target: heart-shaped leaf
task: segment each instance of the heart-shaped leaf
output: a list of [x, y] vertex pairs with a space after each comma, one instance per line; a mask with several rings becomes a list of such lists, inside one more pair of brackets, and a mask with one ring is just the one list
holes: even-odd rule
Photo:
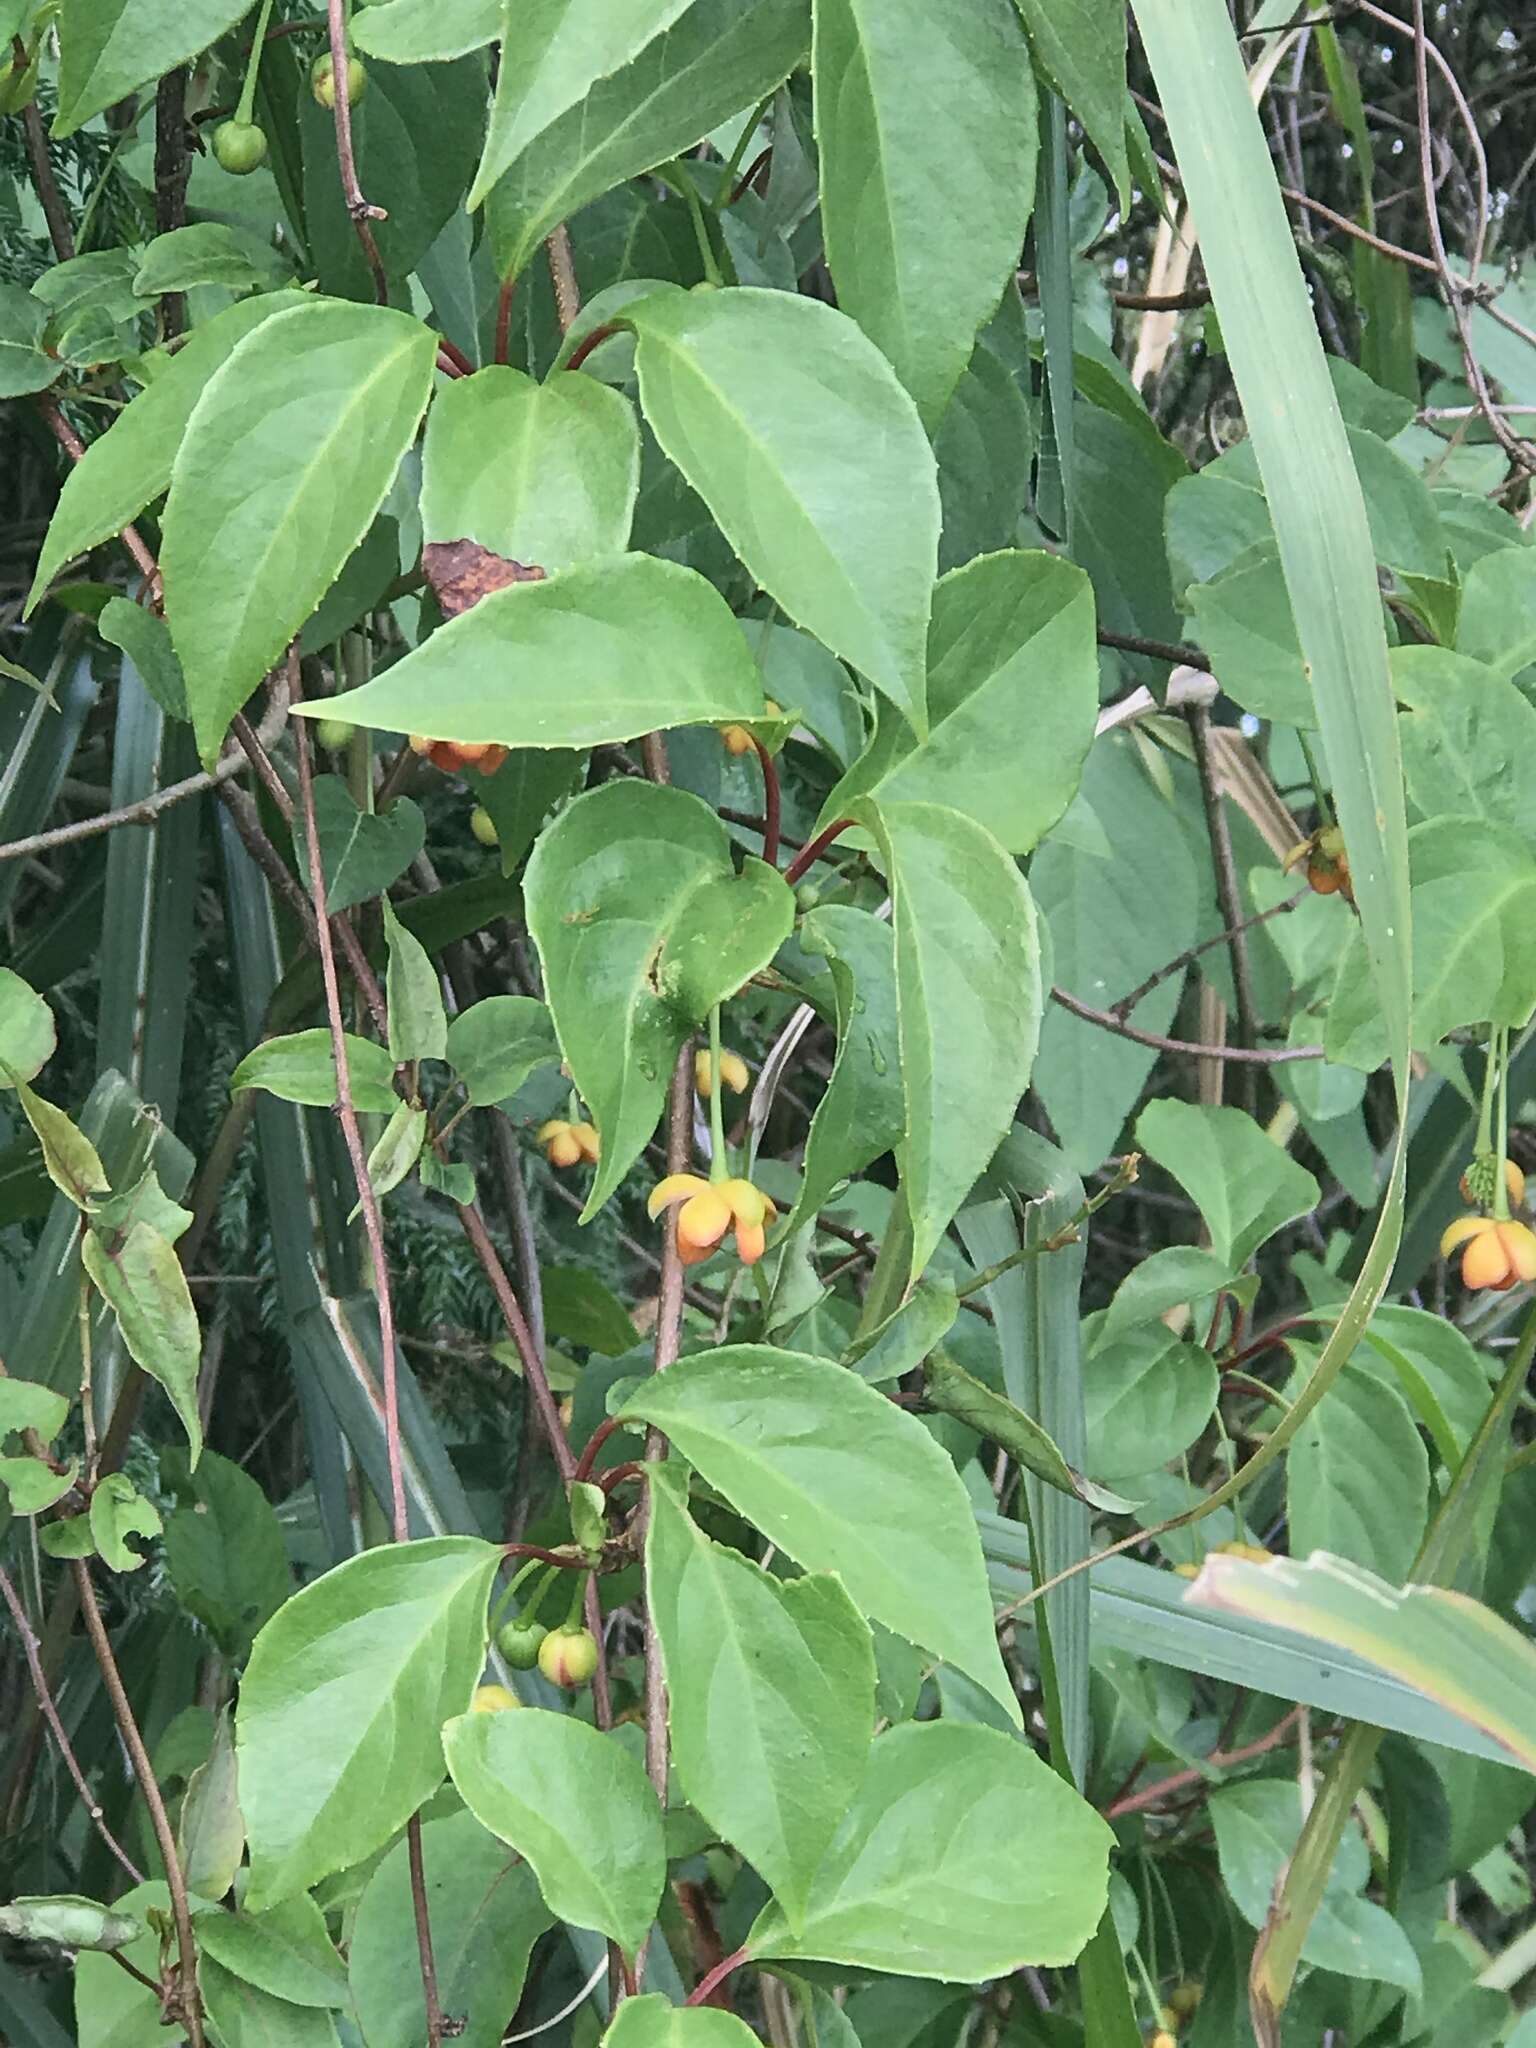
[[[419, 807], [408, 797], [397, 798], [385, 813], [363, 812], [340, 777], [322, 774], [314, 782], [314, 807], [326, 889], [326, 908], [333, 914], [379, 895], [412, 865], [425, 844], [425, 823]], [[294, 819], [294, 843], [301, 871], [307, 873], [308, 854], [302, 819]]]

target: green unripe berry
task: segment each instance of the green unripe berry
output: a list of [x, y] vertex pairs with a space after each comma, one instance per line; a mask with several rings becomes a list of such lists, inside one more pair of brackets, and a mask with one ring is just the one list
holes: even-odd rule
[[470, 827], [474, 838], [484, 847], [493, 848], [499, 846], [499, 834], [495, 823], [488, 811], [482, 806], [477, 805], [471, 814]]
[[[311, 90], [316, 102], [327, 110], [334, 109], [336, 98], [332, 56], [329, 50], [324, 50], [316, 56], [311, 69]], [[347, 61], [346, 80], [347, 99], [349, 106], [356, 106], [364, 94], [367, 84], [367, 72], [362, 60], [350, 54]]]
[[317, 739], [322, 748], [331, 753], [339, 753], [347, 748], [355, 734], [355, 727], [346, 721], [327, 718], [319, 721], [317, 727]]
[[548, 1633], [545, 1626], [536, 1621], [512, 1620], [502, 1625], [497, 1632], [496, 1641], [498, 1650], [508, 1665], [515, 1670], [531, 1670], [539, 1661], [540, 1649]]
[[587, 1684], [595, 1673], [599, 1659], [598, 1645], [587, 1628], [566, 1626], [549, 1632], [539, 1646], [537, 1660], [540, 1671], [551, 1683], [567, 1688], [575, 1688]]
[[258, 169], [264, 162], [268, 153], [268, 140], [260, 125], [231, 119], [221, 124], [213, 134], [213, 152], [216, 160], [225, 171], [234, 175], [247, 175]]

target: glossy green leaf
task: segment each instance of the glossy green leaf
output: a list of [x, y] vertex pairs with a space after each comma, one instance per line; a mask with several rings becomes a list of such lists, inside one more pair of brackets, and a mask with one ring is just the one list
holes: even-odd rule
[[63, 365], [41, 345], [50, 316], [43, 301], [17, 283], [0, 280], [0, 397], [11, 398], [44, 390], [60, 376]]
[[801, 1186], [794, 1213], [801, 1220], [820, 1211], [839, 1184], [894, 1146], [906, 1131], [906, 1114], [897, 1035], [894, 933], [889, 923], [849, 906], [821, 906], [803, 921], [798, 937], [808, 953], [826, 956], [836, 997], [838, 1041], [832, 1076], [813, 1116], [803, 1158]]
[[1441, 648], [1406, 647], [1393, 650], [1392, 681], [1400, 704], [1399, 730], [1409, 794], [1426, 819], [1448, 816], [1480, 817], [1513, 828], [1528, 840], [1536, 836], [1536, 709], [1514, 684], [1484, 664]]
[[[497, 364], [454, 382], [439, 394], [430, 412], [423, 450], [421, 513], [424, 537], [429, 542], [469, 538], [505, 557], [551, 572], [626, 548], [639, 477], [640, 442], [633, 406], [622, 393], [583, 375], [560, 375], [541, 385], [516, 369]], [[523, 75], [520, 52], [512, 74]]]
[[621, 1743], [569, 1715], [529, 1708], [516, 1712], [463, 1714], [442, 1728], [442, 1746], [456, 1788], [481, 1824], [528, 1859], [551, 1914], [606, 1935], [632, 1956], [649, 1931], [663, 1888], [666, 1861], [660, 1808], [640, 1761]]
[[542, 582], [517, 584], [486, 596], [373, 681], [305, 708], [314, 715], [337, 716], [362, 725], [462, 741], [494, 741], [510, 747], [568, 748], [628, 740], [656, 727], [730, 721], [762, 715], [762, 686], [748, 649], [725, 603], [703, 578], [688, 568], [649, 556], [627, 555], [585, 563]]
[[23, 1111], [38, 1139], [46, 1172], [60, 1192], [79, 1209], [88, 1210], [93, 1207], [93, 1197], [109, 1192], [109, 1183], [94, 1145], [66, 1114], [34, 1092], [25, 1082], [13, 1078], [12, 1083]]
[[[456, 2038], [467, 2048], [496, 2048], [519, 2001], [532, 1944], [550, 1923], [532, 1869], [468, 1812], [425, 1824], [421, 1838], [427, 1902], [441, 2007], [462, 2023]], [[352, 1997], [368, 2048], [417, 2048], [425, 2023], [407, 1843], [397, 1843], [370, 1877], [353, 1924], [348, 1960]]]
[[251, 1849], [251, 1873], [244, 1904], [256, 1912], [302, 1892], [327, 1873], [360, 1861], [384, 1844], [439, 1784], [443, 1770], [438, 1731], [446, 1716], [465, 1710], [485, 1657], [487, 1597], [500, 1552], [474, 1537], [442, 1537], [367, 1551], [313, 1581], [284, 1605], [258, 1636], [241, 1685], [236, 1718], [241, 1794]]
[[1027, 854], [1064, 813], [1075, 792], [1092, 739], [1100, 697], [1093, 592], [1080, 568], [1048, 553], [1009, 550], [977, 559], [938, 581], [928, 639], [928, 737], [919, 742], [905, 724], [886, 713], [869, 748], [822, 806], [823, 824], [844, 815], [855, 797], [873, 792], [881, 803], [915, 801], [947, 805], [985, 826], [1011, 854]]
[[50, 1442], [62, 1427], [72, 1405], [69, 1397], [41, 1384], [8, 1375], [0, 1379], [0, 1436], [24, 1430], [35, 1430], [45, 1444]]
[[66, 135], [134, 90], [194, 56], [225, 33], [247, 11], [246, 0], [64, 0], [60, 32], [61, 61], [54, 135]]
[[400, 921], [386, 897], [382, 904], [387, 951], [386, 991], [390, 1057], [397, 1062], [446, 1058], [448, 1022], [437, 973], [424, 946]]
[[30, 612], [64, 563], [115, 534], [169, 487], [176, 452], [203, 388], [242, 338], [276, 314], [312, 303], [299, 292], [282, 292], [241, 302], [193, 330], [184, 345], [95, 441], [66, 477], [39, 556], [26, 608]]
[[1206, 1352], [1155, 1323], [1089, 1349], [1083, 1363], [1083, 1380], [1090, 1469], [1110, 1479], [1131, 1480], [1169, 1462], [1190, 1447], [1208, 1423], [1216, 1403], [1218, 1381], [1214, 1362]]
[[[795, 1929], [802, 1927], [809, 1886], [862, 1776], [874, 1724], [875, 1664], [870, 1630], [838, 1579], [825, 1574], [784, 1581], [704, 1535], [687, 1513], [685, 1480], [668, 1464], [651, 1467], [651, 1513], [646, 1552], [647, 1599], [665, 1667], [673, 1769], [687, 1801], [760, 1873]], [[719, 1740], [722, 1726], [733, 1730], [728, 1744]]]
[[52, 1056], [56, 1046], [56, 1031], [51, 1007], [18, 975], [6, 968], [0, 968], [0, 1087], [13, 1086], [16, 1079], [30, 1083]]
[[1407, 1578], [1424, 1531], [1429, 1505], [1429, 1462], [1405, 1398], [1389, 1383], [1349, 1366], [1303, 1424], [1292, 1443], [1286, 1464], [1286, 1507], [1291, 1547], [1298, 1556], [1320, 1550], [1343, 1556], [1395, 1584]]
[[1039, 942], [1033, 900], [1017, 865], [985, 828], [938, 804], [894, 801], [864, 799], [856, 812], [875, 829], [893, 898], [898, 1029], [908, 1125], [896, 1156], [913, 1228], [912, 1277], [920, 1275], [975, 1180], [1013, 1123], [1015, 1108], [1027, 1087], [1039, 1035], [1042, 1001]]
[[806, 1571], [837, 1573], [865, 1615], [966, 1672], [1017, 1719], [1013, 1690], [998, 1654], [969, 1504], [949, 1458], [920, 1424], [843, 1368], [810, 1356], [756, 1346], [728, 1346], [685, 1360], [638, 1387], [619, 1412], [659, 1427], [703, 1477]]
[[590, 1217], [620, 1183], [655, 1127], [678, 1049], [689, 1032], [768, 961], [792, 929], [793, 895], [776, 872], [752, 858], [736, 874], [727, 831], [707, 805], [685, 792], [632, 779], [605, 785], [575, 801], [541, 838], [524, 877], [528, 927], [540, 954], [549, 1006], [565, 1061], [600, 1133], [603, 1150], [583, 1216]]
[[1316, 1206], [1320, 1194], [1315, 1178], [1291, 1159], [1245, 1111], [1183, 1103], [1169, 1097], [1149, 1104], [1137, 1122], [1137, 1144], [1181, 1184], [1200, 1209], [1209, 1228], [1214, 1251], [1238, 1269], [1279, 1229]]
[[[741, 561], [786, 614], [867, 676], [921, 733], [925, 728], [924, 673], [940, 514], [933, 456], [910, 398], [879, 351], [848, 318], [817, 302], [785, 293], [740, 289], [721, 293], [660, 292], [629, 311], [639, 337], [636, 358], [642, 406], [659, 443], [707, 505]], [[883, 508], [878, 522], [868, 518], [871, 503]]]
[[[382, 894], [419, 857], [425, 842], [425, 822], [420, 808], [408, 797], [398, 797], [383, 814], [362, 810], [340, 775], [319, 775], [314, 782], [314, 807], [328, 911], [333, 914]], [[296, 816], [293, 829], [295, 853], [300, 873], [308, 878], [308, 844], [303, 821]], [[322, 700], [320, 708], [328, 713], [332, 700]]]
[[1038, 67], [1083, 126], [1090, 142], [1111, 174], [1124, 208], [1130, 203], [1130, 181], [1126, 141], [1126, 16], [1115, 0], [1073, 0], [1065, 6], [1058, 0], [1018, 0]]
[[97, 630], [103, 639], [120, 648], [134, 667], [148, 692], [167, 717], [186, 723], [190, 718], [185, 682], [164, 620], [157, 613], [124, 597], [111, 597], [97, 618]]
[[561, 1054], [546, 1005], [527, 996], [486, 997], [457, 1015], [448, 1028], [446, 1058], [465, 1087], [472, 1105], [495, 1104], [513, 1095], [533, 1071], [544, 1064], [558, 1064]]
[[161, 560], [168, 623], [185, 676], [200, 752], [210, 766], [232, 717], [313, 610], [374, 520], [427, 404], [435, 363], [435, 337], [415, 319], [387, 308], [315, 300], [276, 315], [241, 340], [198, 397], [176, 454], [162, 532]]
[[110, 1570], [123, 1573], [135, 1571], [145, 1564], [147, 1553], [128, 1541], [129, 1536], [153, 1538], [161, 1534], [162, 1520], [153, 1503], [146, 1499], [123, 1473], [113, 1472], [101, 1476], [92, 1492], [89, 1509], [89, 1527], [94, 1547]]
[[187, 1433], [194, 1466], [202, 1445], [202, 1429], [198, 1414], [196, 1385], [202, 1345], [197, 1316], [181, 1263], [172, 1244], [152, 1224], [137, 1220], [120, 1238], [89, 1231], [81, 1239], [82, 1261], [91, 1280], [113, 1310], [126, 1348], [137, 1364], [164, 1387]]
[[495, 40], [503, 28], [506, 0], [380, 0], [360, 14], [352, 29], [357, 47], [368, 54], [396, 64], [449, 61]]
[[980, 1981], [1026, 1965], [1074, 1961], [1097, 1925], [1107, 1897], [1110, 1829], [1029, 1746], [996, 1730], [941, 1721], [892, 1727], [873, 1744], [863, 1783], [813, 1884], [804, 1927], [796, 1936], [775, 1903], [766, 1906], [747, 1938], [755, 1957], [816, 1959], [950, 1981]]
[[310, 1897], [300, 1894], [257, 1914], [245, 1910], [211, 1916], [200, 1932], [200, 1947], [233, 1976], [290, 2005], [327, 2009], [344, 2009], [348, 1996], [347, 1973], [329, 1937], [321, 1910]]
[[731, 2013], [707, 2007], [688, 2008], [676, 2005], [657, 1993], [625, 1999], [602, 2039], [602, 2048], [747, 2048], [758, 2039], [745, 2024]]
[[206, 286], [217, 286], [238, 293], [266, 283], [266, 273], [254, 264], [241, 237], [226, 224], [209, 221], [180, 227], [154, 237], [145, 247], [132, 284], [136, 296], [149, 297]]
[[[333, 1106], [337, 1099], [336, 1072], [329, 1029], [321, 1027], [262, 1042], [238, 1064], [230, 1080], [231, 1094], [254, 1086], [285, 1100], [320, 1107]], [[386, 1048], [348, 1033], [346, 1040], [348, 1077], [354, 1106], [364, 1112], [392, 1114], [399, 1100], [393, 1088], [394, 1063]]]
[[[653, 36], [630, 62], [596, 80], [584, 97], [533, 137], [504, 167], [493, 185], [481, 176], [469, 196], [472, 207], [488, 196], [487, 212], [497, 270], [502, 279], [518, 276], [554, 226], [613, 187], [687, 150], [719, 124], [769, 94], [803, 59], [810, 43], [807, 0], [691, 0], [665, 33]], [[622, 37], [621, 11], [601, 3]], [[580, 11], [584, 24], [595, 10], [589, 0]]]
[[[815, 0], [812, 62], [823, 230], [839, 304], [884, 351], [930, 427], [938, 420], [969, 357], [976, 331], [991, 316], [1017, 265], [1034, 195], [1037, 92], [1013, 0], [982, 0], [975, 6], [940, 11], [905, 0]], [[956, 206], [963, 206], [967, 232], [955, 234]]]

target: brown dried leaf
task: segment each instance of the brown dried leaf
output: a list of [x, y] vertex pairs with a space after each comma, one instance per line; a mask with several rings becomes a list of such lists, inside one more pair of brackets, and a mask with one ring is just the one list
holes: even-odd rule
[[545, 580], [546, 571], [540, 566], [523, 564], [500, 555], [470, 539], [428, 543], [421, 556], [424, 572], [435, 594], [445, 620], [458, 617], [487, 595], [517, 583]]

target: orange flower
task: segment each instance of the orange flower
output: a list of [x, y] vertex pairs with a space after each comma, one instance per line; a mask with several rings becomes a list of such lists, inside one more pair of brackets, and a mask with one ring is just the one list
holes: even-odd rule
[[[733, 1051], [723, 1050], [720, 1057], [720, 1074], [725, 1087], [735, 1094], [745, 1093], [750, 1085], [750, 1071], [741, 1056]], [[695, 1054], [695, 1085], [700, 1096], [707, 1100], [713, 1095], [713, 1082], [711, 1056], [708, 1050], [702, 1049]]]
[[[734, 756], [743, 756], [754, 749], [754, 737], [749, 727], [734, 722], [718, 728], [727, 751]], [[782, 716], [781, 708], [773, 699], [765, 699], [763, 717], [770, 719], [776, 719]]]
[[647, 1209], [653, 1220], [665, 1209], [677, 1206], [676, 1239], [684, 1266], [693, 1266], [708, 1258], [734, 1222], [736, 1249], [744, 1264], [753, 1265], [764, 1255], [766, 1226], [776, 1219], [777, 1212], [771, 1200], [748, 1180], [736, 1178], [714, 1184], [693, 1173], [669, 1175], [652, 1190]]
[[1349, 862], [1342, 834], [1335, 824], [1320, 829], [1290, 851], [1282, 863], [1285, 873], [1304, 863], [1307, 883], [1315, 893], [1323, 895], [1338, 893], [1353, 905], [1354, 899]]
[[600, 1156], [600, 1137], [595, 1127], [587, 1123], [552, 1119], [543, 1124], [537, 1132], [537, 1142], [544, 1147], [548, 1162], [559, 1169], [576, 1165], [584, 1158], [596, 1164]]
[[413, 734], [408, 737], [412, 753], [428, 758], [444, 773], [454, 773], [472, 766], [485, 776], [493, 775], [505, 761], [508, 751], [506, 747], [490, 742], [456, 742], [436, 739], [420, 734]]
[[1448, 1257], [1459, 1247], [1463, 1247], [1461, 1263], [1462, 1280], [1468, 1288], [1506, 1291], [1518, 1283], [1536, 1281], [1536, 1234], [1526, 1224], [1483, 1216], [1466, 1215], [1454, 1220], [1443, 1234], [1440, 1245], [1441, 1257]]

